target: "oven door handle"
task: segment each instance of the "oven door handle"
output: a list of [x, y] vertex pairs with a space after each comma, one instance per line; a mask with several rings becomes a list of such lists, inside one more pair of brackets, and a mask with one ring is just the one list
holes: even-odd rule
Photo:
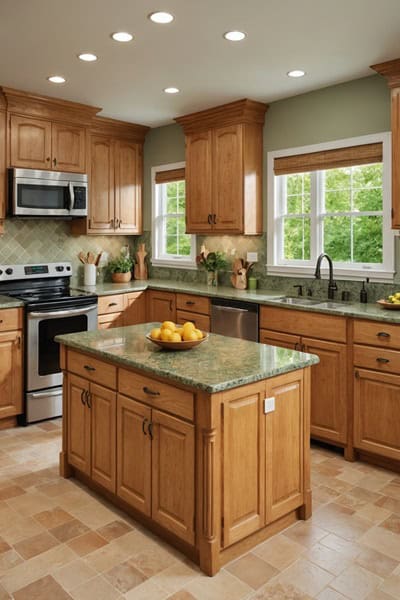
[[45, 397], [50, 397], [59, 396], [63, 393], [62, 392], [61, 390], [55, 390], [57, 391], [44, 392], [32, 393], [31, 396], [34, 399]]
[[32, 312], [28, 313], [28, 318], [42, 318], [66, 316], [70, 316], [82, 314], [86, 314], [93, 310], [97, 310], [97, 304], [94, 304], [87, 307], [78, 309], [73, 309], [63, 310], [48, 312]]

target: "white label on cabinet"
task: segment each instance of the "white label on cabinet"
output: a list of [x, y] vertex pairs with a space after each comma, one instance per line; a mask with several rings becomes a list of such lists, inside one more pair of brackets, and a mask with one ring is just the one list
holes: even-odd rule
[[264, 403], [264, 413], [266, 414], [275, 411], [275, 397], [271, 397], [269, 398], [265, 398]]

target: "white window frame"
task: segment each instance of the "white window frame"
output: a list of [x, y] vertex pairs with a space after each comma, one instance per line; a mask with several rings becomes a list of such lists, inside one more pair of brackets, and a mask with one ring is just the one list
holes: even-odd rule
[[[315, 185], [311, 192], [311, 261], [296, 261], [296, 265], [289, 261], [280, 259], [283, 237], [279, 233], [279, 202], [281, 190], [282, 178], [274, 175], [274, 162], [276, 158], [374, 143], [382, 142], [382, 158], [383, 172], [382, 176], [383, 198], [383, 265], [379, 268], [372, 268], [368, 265], [353, 264], [347, 268], [344, 263], [334, 267], [335, 278], [345, 279], [364, 279], [368, 276], [371, 281], [392, 282], [395, 273], [394, 264], [394, 243], [395, 233], [391, 228], [391, 132], [385, 132], [377, 134], [373, 134], [329, 142], [269, 152], [267, 159], [268, 191], [267, 209], [268, 213], [267, 238], [267, 274], [294, 277], [313, 277], [315, 270], [315, 262], [321, 250], [320, 229], [317, 225], [318, 217], [316, 210]], [[328, 270], [325, 265], [321, 270], [322, 274], [327, 274]], [[313, 177], [318, 180], [322, 178]]]
[[185, 162], [178, 162], [164, 165], [160, 165], [152, 167], [151, 172], [152, 200], [152, 252], [151, 265], [156, 266], [190, 269], [197, 269], [196, 258], [196, 236], [191, 233], [191, 253], [189, 257], [173, 257], [162, 252], [163, 244], [162, 220], [164, 215], [160, 211], [160, 199], [158, 195], [156, 180], [156, 173], [160, 171], [167, 171], [181, 168], [185, 168]]

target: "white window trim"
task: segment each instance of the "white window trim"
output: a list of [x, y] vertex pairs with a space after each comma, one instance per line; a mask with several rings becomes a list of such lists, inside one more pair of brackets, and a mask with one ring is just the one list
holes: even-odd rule
[[[277, 189], [279, 181], [274, 174], [274, 162], [275, 158], [328, 150], [372, 143], [382, 142], [383, 184], [383, 232], [384, 254], [386, 262], [381, 269], [373, 269], [365, 267], [358, 268], [353, 266], [349, 268], [339, 268], [334, 266], [335, 277], [345, 280], [363, 279], [368, 276], [371, 281], [384, 282], [392, 282], [395, 273], [394, 266], [394, 241], [396, 232], [391, 229], [391, 132], [383, 132], [317, 144], [269, 152], [267, 158], [268, 199], [267, 204], [268, 217], [267, 232], [267, 274], [293, 277], [308, 278], [314, 275], [315, 265], [287, 265], [278, 263], [278, 243], [275, 234], [278, 196]], [[314, 239], [312, 244], [311, 253], [316, 252], [316, 240]], [[321, 268], [321, 274], [328, 274], [328, 268]], [[315, 219], [313, 213], [310, 218]]]
[[196, 258], [196, 236], [191, 233], [191, 253], [190, 258], [172, 258], [170, 257], [162, 258], [160, 250], [161, 241], [158, 229], [156, 225], [157, 205], [157, 199], [155, 178], [158, 171], [167, 171], [181, 168], [185, 168], [185, 162], [178, 162], [164, 165], [155, 166], [151, 168], [152, 209], [152, 253], [151, 264], [155, 266], [195, 270], [197, 269]]

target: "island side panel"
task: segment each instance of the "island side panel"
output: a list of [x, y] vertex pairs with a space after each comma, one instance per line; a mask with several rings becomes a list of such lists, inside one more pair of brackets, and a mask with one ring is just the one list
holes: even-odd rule
[[72, 475], [72, 471], [68, 463], [67, 452], [67, 438], [68, 430], [65, 426], [66, 419], [68, 418], [68, 385], [67, 362], [67, 350], [64, 345], [60, 345], [60, 367], [63, 373], [63, 416], [62, 439], [62, 447], [59, 456], [59, 472], [61, 477], [68, 478]]
[[196, 517], [197, 545], [199, 550], [200, 568], [207, 574], [211, 576], [217, 573], [220, 568], [221, 531], [221, 490], [222, 486], [221, 459], [221, 423], [220, 412], [221, 394], [215, 394], [211, 395], [199, 390], [196, 395], [196, 455], [197, 513]]
[[304, 468], [303, 472], [304, 490], [304, 503], [299, 509], [299, 518], [305, 520], [309, 519], [312, 515], [312, 501], [311, 478], [311, 457], [310, 444], [311, 412], [311, 367], [307, 367], [303, 369], [303, 390], [304, 434], [303, 459]]

